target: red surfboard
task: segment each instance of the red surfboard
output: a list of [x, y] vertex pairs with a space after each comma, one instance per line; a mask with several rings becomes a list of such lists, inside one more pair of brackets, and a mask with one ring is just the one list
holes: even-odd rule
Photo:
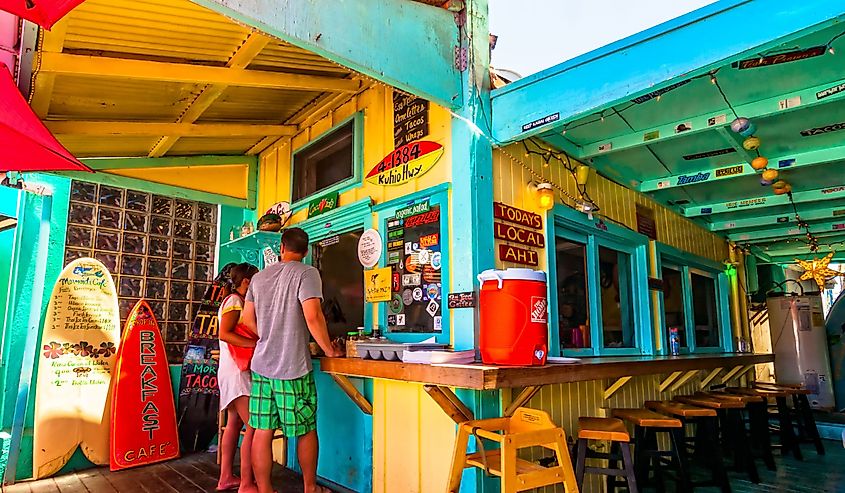
[[179, 457], [179, 446], [174, 399], [165, 349], [158, 324], [148, 303], [143, 299], [138, 301], [127, 319], [117, 358], [113, 388], [110, 451], [110, 469], [114, 471], [168, 460]]

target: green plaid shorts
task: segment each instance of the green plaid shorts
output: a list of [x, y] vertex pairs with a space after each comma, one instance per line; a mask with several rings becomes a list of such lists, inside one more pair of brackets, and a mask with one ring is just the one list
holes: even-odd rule
[[281, 430], [285, 436], [292, 437], [302, 436], [316, 429], [317, 394], [313, 373], [309, 373], [299, 378], [292, 380], [283, 380], [268, 378], [252, 372], [252, 386], [249, 404], [249, 423], [253, 428], [260, 429]]

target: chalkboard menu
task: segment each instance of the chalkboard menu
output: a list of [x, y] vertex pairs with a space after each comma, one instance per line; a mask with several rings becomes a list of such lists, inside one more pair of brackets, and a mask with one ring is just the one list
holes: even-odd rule
[[392, 268], [392, 298], [388, 305], [388, 327], [393, 332], [430, 333], [442, 332], [442, 282], [441, 273], [442, 261], [440, 219], [440, 205], [431, 205], [428, 200], [395, 211], [397, 215], [387, 220], [387, 264]]
[[393, 94], [394, 116], [394, 147], [397, 148], [408, 143], [425, 137], [429, 132], [429, 101], [409, 95], [406, 95], [395, 91]]

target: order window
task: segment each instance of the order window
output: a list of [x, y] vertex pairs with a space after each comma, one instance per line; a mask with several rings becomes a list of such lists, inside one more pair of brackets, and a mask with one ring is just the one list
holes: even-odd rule
[[696, 347], [720, 347], [720, 342], [716, 298], [716, 284], [714, 278], [691, 272], [692, 300]]
[[683, 273], [679, 268], [663, 266], [662, 270], [663, 292], [664, 318], [666, 329], [666, 343], [668, 348], [669, 340], [669, 329], [674, 328], [678, 328], [680, 347], [687, 347], [685, 307]]
[[293, 201], [297, 202], [307, 197], [353, 177], [354, 173], [354, 135], [355, 123], [354, 119], [315, 141], [302, 150], [295, 153], [293, 159]]
[[323, 284], [323, 310], [331, 338], [340, 337], [364, 325], [363, 265], [358, 261], [357, 246], [363, 230], [357, 230], [319, 241], [312, 246], [312, 264], [320, 271]]

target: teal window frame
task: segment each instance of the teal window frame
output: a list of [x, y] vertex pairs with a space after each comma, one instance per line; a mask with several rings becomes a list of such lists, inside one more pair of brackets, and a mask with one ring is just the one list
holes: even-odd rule
[[[678, 249], [664, 243], [656, 242], [656, 248], [657, 274], [662, 281], [664, 266], [680, 271], [683, 286], [685, 334], [687, 346], [681, 348], [681, 353], [686, 354], [719, 353], [733, 351], [733, 340], [731, 326], [729, 298], [730, 285], [723, 265], [705, 258]], [[692, 274], [710, 278], [714, 280], [717, 321], [720, 342], [719, 346], [706, 347], [696, 347], [695, 328], [692, 293]], [[660, 336], [665, 343], [661, 345], [661, 354], [669, 354], [668, 339], [668, 330], [665, 321], [664, 294], [662, 290], [658, 294], [658, 307], [657, 314], [660, 326]]]
[[[546, 233], [550, 240], [546, 251], [549, 276], [548, 290], [550, 317], [549, 351], [551, 356], [614, 356], [652, 354], [654, 350], [654, 338], [648, 282], [648, 238], [641, 234], [611, 223], [600, 223], [598, 218], [590, 219], [587, 215], [559, 204], [548, 215]], [[555, 246], [557, 238], [586, 245], [586, 271], [591, 348], [561, 349], [560, 345], [557, 279], [557, 258]], [[630, 255], [630, 264], [631, 300], [620, 301], [633, 303], [633, 347], [619, 348], [604, 348], [599, 263], [599, 247], [604, 247]], [[623, 315], [627, 311], [624, 306], [622, 310]]]
[[[440, 205], [440, 237], [442, 261], [441, 274], [441, 308], [442, 324], [440, 333], [412, 333], [392, 332], [388, 330], [387, 321], [387, 304], [383, 303], [378, 315], [378, 325], [384, 328], [383, 334], [393, 341], [404, 343], [411, 342], [420, 342], [434, 336], [437, 343], [451, 344], [450, 316], [448, 304], [444, 302], [449, 291], [450, 273], [449, 212], [449, 193], [450, 187], [447, 182], [412, 194], [377, 205], [373, 211], [377, 213], [378, 229], [384, 239], [386, 228], [386, 221], [395, 215], [396, 210], [419, 202], [428, 198], [430, 205]], [[387, 258], [387, 242], [383, 241], [382, 255], [378, 267], [385, 267]]]
[[[334, 192], [341, 194], [357, 187], [361, 186], [363, 177], [363, 156], [364, 142], [363, 111], [359, 111], [344, 119], [329, 129], [323, 132], [309, 142], [293, 151], [291, 155], [290, 166], [290, 194], [291, 208], [294, 213], [307, 207], [311, 199]], [[353, 120], [353, 176], [328, 187], [317, 191], [293, 203], [293, 196], [295, 187], [294, 178], [294, 166], [296, 155], [318, 144], [325, 137]]]
[[[365, 230], [371, 227], [372, 221], [372, 199], [368, 197], [294, 225], [304, 230], [309, 235], [309, 245], [308, 254], [302, 261], [309, 265], [313, 265], [313, 261], [310, 248], [316, 243], [331, 236], [343, 234], [358, 230]], [[373, 327], [372, 304], [364, 302], [364, 326], [366, 331], [371, 332]], [[362, 290], [364, 281], [362, 277], [361, 282]]]

